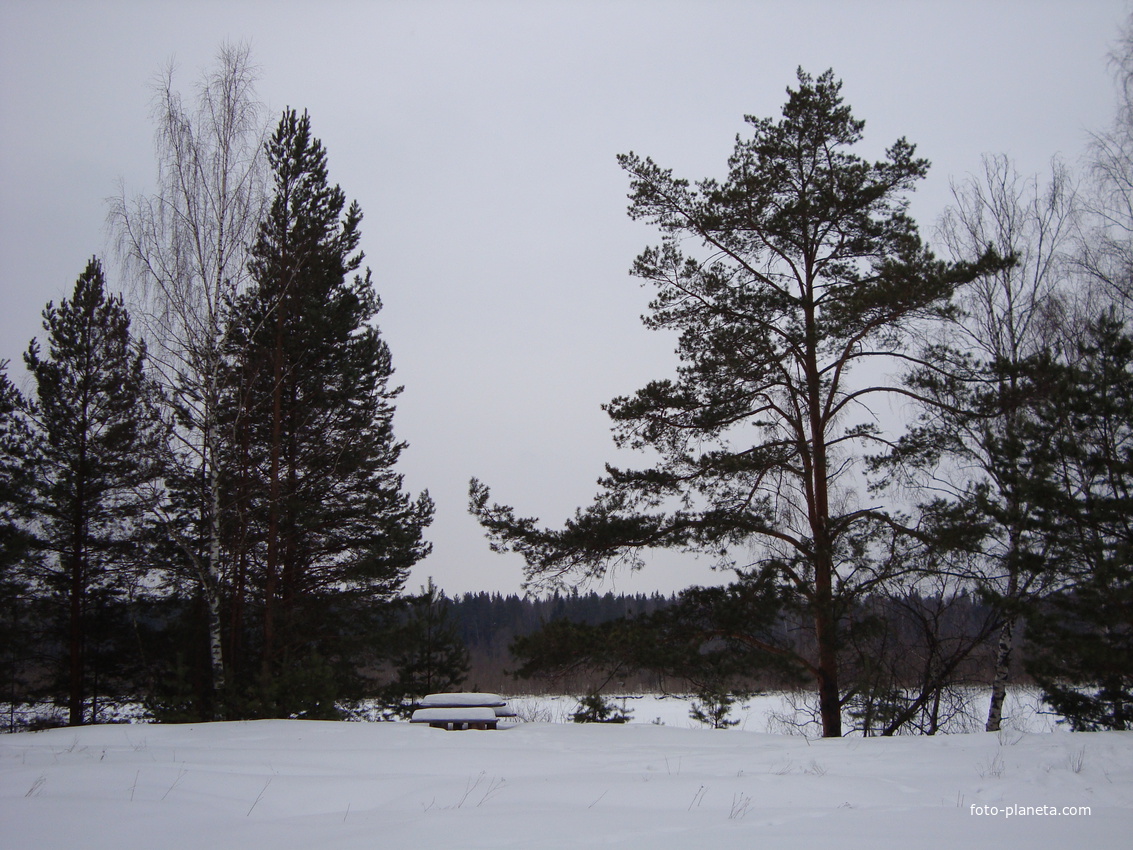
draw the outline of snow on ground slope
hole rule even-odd
[[[818,737],[821,732],[815,695],[808,692],[795,694],[778,692],[756,694],[738,702],[729,710],[728,719],[743,731],[797,734]],[[629,715],[631,723],[653,723],[682,728],[704,728],[702,724],[690,718],[690,708],[696,701],[695,697],[676,695],[636,694],[607,697],[618,710]],[[1057,727],[1059,718],[1042,705],[1038,689],[1018,687],[1008,690],[1003,710],[1004,726],[1016,731],[1047,732]],[[571,722],[571,715],[581,707],[578,698],[565,695],[507,696],[509,704],[523,720],[564,723]],[[953,715],[944,723],[944,730],[952,733],[983,731],[990,699],[990,688],[972,688],[952,693]]]
[[[679,728],[642,723],[617,726],[531,723],[496,732],[449,732],[401,723],[335,723],[283,720],[175,726],[113,725],[0,736],[0,847],[16,850],[70,847],[152,850],[156,848],[249,848],[344,850],[348,848],[650,848],[873,848],[898,842],[902,848],[1127,848],[1133,831],[1133,733],[981,733],[933,737],[814,740],[746,731]]]

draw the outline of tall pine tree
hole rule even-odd
[[[660,380],[607,405],[619,446],[655,452],[659,460],[651,469],[609,469],[598,498],[560,531],[544,530],[506,506],[490,504],[488,488],[473,481],[470,505],[497,548],[523,553],[531,579],[553,581],[568,575],[599,575],[618,561],[640,562],[638,551],[656,545],[702,552],[753,579],[770,581],[813,625],[814,652],[795,653],[795,661],[815,680],[824,735],[840,736],[842,698],[838,655],[854,598],[876,586],[895,565],[890,541],[881,539],[890,518],[853,495],[855,456],[878,431],[869,405],[901,389],[866,372],[868,363],[884,367],[905,354],[916,323],[946,305],[955,287],[977,276],[983,268],[940,262],[926,249],[907,210],[907,196],[929,168],[905,139],[898,139],[878,162],[869,162],[856,153],[865,123],[854,118],[831,71],[814,78],[801,70],[779,120],[748,118],[753,135],[737,139],[725,179],[691,183],[632,153],[619,158],[631,181],[630,217],[657,225],[663,242],[638,256],[632,272],[657,289],[645,325],[679,334],[677,379]]]
[[[20,560],[26,549],[27,536],[21,520],[26,518],[28,499],[28,472],[34,465],[35,444],[26,418],[23,414],[25,404],[22,394],[7,375],[7,361],[0,361],[0,575],[4,576]]]
[[[229,409],[237,446],[228,468],[228,488],[234,509],[228,541],[233,564],[232,633],[234,670],[255,680],[253,714],[331,713],[333,697],[341,695],[351,674],[352,611],[387,599],[399,591],[410,567],[430,550],[421,536],[434,510],[427,492],[414,499],[402,491],[402,477],[393,469],[405,445],[394,438],[392,422],[398,388],[389,385],[393,372],[389,350],[373,321],[381,306],[368,271],[358,274],[361,211],[356,203],[346,207],[343,190],[328,183],[325,148],[311,134],[309,115],[287,110],[266,147],[275,195],[252,250],[253,287],[234,306],[238,324],[230,335],[238,355]]]
[[[101,675],[109,661],[98,648],[113,627],[107,618],[138,577],[143,525],[161,468],[155,462],[162,436],[154,385],[147,377],[145,348],[131,338],[129,316],[120,297],[108,295],[100,262],[93,258],[77,281],[71,299],[47,306],[42,316],[49,349],[45,357],[34,339],[25,355],[25,364],[35,380],[36,394],[28,409],[42,440],[42,454],[36,468],[34,506],[38,521],[36,544],[42,555],[35,578],[36,589],[52,602],[51,637],[60,648],[60,690],[65,693],[70,725],[81,725],[97,714],[92,676]]]

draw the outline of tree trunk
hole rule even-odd
[[[72,548],[69,556],[70,564],[69,613],[68,726],[79,726],[83,724],[84,705],[85,639],[83,621],[87,579],[85,541],[87,519],[85,476],[87,469],[86,423],[84,418],[82,435],[78,449],[75,501],[74,510]]]
[[[996,732],[1001,729],[1002,709],[1006,692],[1006,684],[1010,675],[1010,664],[1014,641],[1014,631],[1017,618],[1014,613],[1008,613],[1000,630],[988,717],[985,726],[985,731]],[[1018,524],[1015,524],[1011,532],[1010,553],[1008,560],[1009,573],[1006,597],[1013,604],[1019,594],[1019,576],[1014,562],[1016,554],[1021,550],[1019,539]]]
[[[842,733],[841,705],[836,652],[836,627],[828,605],[820,602],[815,616],[816,632],[818,647],[817,679],[819,698],[819,705],[823,737],[841,737]]]
[[[834,548],[829,526],[829,496],[828,465],[823,390],[818,358],[819,343],[814,288],[813,261],[808,257],[804,303],[806,337],[805,372],[810,461],[807,501],[810,513],[809,522],[813,540],[814,596],[813,602],[818,653],[818,679],[819,705],[824,737],[842,737],[842,725],[837,653],[837,627],[833,595],[834,567]],[[807,450],[804,445],[801,452],[806,465]]]
[[[1013,648],[1016,619],[1012,615],[1001,626],[996,658],[995,674],[992,686],[991,699],[985,730],[989,732],[995,732],[1001,730],[1002,710],[1006,692],[1006,684],[1009,678],[1011,657]]]
[[[216,412],[218,408],[216,397],[216,369],[209,378],[211,399],[208,404],[205,445],[209,493],[209,547],[206,580],[202,582],[206,600],[210,666],[215,700],[212,713],[214,719],[224,719],[226,680],[222,641],[220,598],[221,577],[220,572],[220,484],[217,460],[218,454],[216,427]]]
[[[246,669],[245,648],[245,615],[247,600],[249,561],[249,539],[252,522],[250,506],[253,487],[253,475],[250,454],[250,438],[248,416],[241,415],[237,428],[240,462],[235,483],[236,495],[233,506],[234,529],[230,549],[233,560],[233,573],[230,585],[231,592],[229,616],[228,655],[230,669],[234,678],[239,681]]]
[[[269,513],[267,539],[264,622],[263,627],[264,642],[261,672],[265,685],[271,676],[272,660],[275,649],[275,614],[280,562],[281,510],[281,462],[283,431],[284,338],[288,287],[284,283],[276,310],[275,342],[272,361],[273,380],[269,486]]]
[[[69,603],[69,672],[68,703],[69,713],[68,726],[79,726],[83,724],[84,695],[84,645],[83,622],[84,573],[81,535],[77,529],[71,555]]]

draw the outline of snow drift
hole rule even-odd
[[[282,720],[178,726],[112,725],[0,736],[0,844],[11,850],[73,846],[119,850],[166,848],[415,848],[574,848],[596,846],[631,848],[873,848],[896,842],[904,848],[1125,848],[1133,831],[1133,733],[1004,732],[925,737],[817,740],[733,730],[717,731],[638,723],[618,726],[527,723],[502,731],[449,732],[401,723],[344,723]]]

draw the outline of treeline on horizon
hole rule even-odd
[[[573,644],[568,659],[546,655],[546,637],[563,628],[586,634],[640,620],[648,630],[651,617],[681,603],[683,594],[622,594],[572,591],[539,596],[482,592],[461,594],[441,600],[455,636],[469,650],[468,688],[506,693],[542,693],[584,695],[605,690],[687,694],[705,692],[714,684],[705,667],[677,672],[655,663],[636,666],[623,659],[607,665],[597,664],[582,640]],[[888,637],[907,651],[894,676],[903,683],[914,684],[922,672],[916,662],[933,651],[926,641],[926,630],[906,615],[905,604],[882,596],[868,601],[860,615],[885,618]],[[938,628],[928,630],[928,636],[943,645],[967,646],[972,633],[986,627],[991,617],[991,605],[970,594],[960,593],[945,604],[939,599],[918,599],[915,603],[927,611],[946,612]],[[959,663],[950,683],[959,689],[987,684],[995,667],[994,645],[985,641]],[[739,668],[736,683],[741,691],[762,691],[799,688],[798,677],[758,665],[745,671]],[[779,626],[802,645],[808,640],[804,629],[794,629],[786,619]],[[1024,681],[1024,653],[1013,658],[1013,674]],[[607,658],[617,659],[620,654],[604,634],[598,644],[608,649]],[[701,660],[711,659],[710,652],[703,652]],[[698,644],[698,654],[706,648]]]
[[[703,675],[709,668],[673,672],[662,665],[616,663],[606,666],[593,664],[584,644],[577,644],[568,666],[540,655],[544,636],[562,628],[584,633],[639,619],[648,624],[650,617],[681,602],[681,594],[623,594],[574,591],[537,596],[484,591],[447,597],[433,588],[430,604],[432,633],[421,642],[430,661],[439,661],[443,647],[458,654],[458,688],[511,694],[532,694],[663,693],[711,697],[714,680]],[[115,603],[119,612],[106,610],[93,619],[89,644],[92,689],[98,693],[100,682],[111,683],[91,703],[94,722],[118,716],[117,712],[143,695],[159,692],[152,677],[163,668],[152,661],[175,653],[186,637],[170,625],[184,620],[187,600],[166,597]],[[943,725],[967,708],[965,689],[987,683],[994,668],[993,645],[985,643],[960,666],[951,680],[953,703],[938,713],[937,725]],[[873,615],[886,606],[889,637],[908,651],[896,677],[913,684],[920,673],[915,661],[926,652],[924,632],[913,627],[889,599],[874,600]],[[944,627],[933,634],[943,644],[967,645],[967,635],[988,621],[991,606],[968,594],[960,594]],[[799,687],[799,679],[768,668],[738,674],[728,693],[746,694]],[[8,732],[21,728],[14,718],[22,694],[9,683],[6,698]],[[33,655],[43,660],[63,653],[46,633]],[[376,646],[390,637],[391,623],[379,621],[372,641]],[[404,628],[412,613],[402,609],[394,619]],[[421,694],[388,693],[388,703]],[[1025,657],[1014,658],[1015,676],[1022,674]],[[35,724],[52,723],[50,714],[33,719]],[[113,623],[132,623],[129,630],[114,630]],[[794,630],[796,640],[806,643],[805,631]],[[922,600],[926,606],[938,605],[941,600]],[[428,619],[417,612],[416,621]]]
[[[452,601],[433,585],[405,594],[408,571],[430,553],[431,497],[406,492],[396,466],[406,444],[394,437],[393,359],[376,323],[381,304],[362,255],[362,209],[328,178],[328,158],[307,113],[288,108],[273,125],[262,112],[247,48],[226,46],[188,105],[167,76],[156,92],[158,187],[153,195],[113,200],[109,216],[130,298],[111,293],[101,259],[91,258],[69,297],[44,309],[43,334],[26,349],[27,394],[0,367],[0,674],[9,704],[51,700],[72,726],[98,721],[110,700],[140,700],[156,721],[344,717],[365,700],[401,717],[422,694],[499,681],[500,672],[587,690],[597,717],[601,690],[633,681],[693,690],[719,723],[734,696],[771,685],[811,689],[814,722],[824,735],[936,733],[961,707],[960,690],[981,682],[992,690],[986,729],[999,730],[1007,684],[1024,671],[1075,729],[1126,729],[1133,717],[1133,110],[1133,28],[1120,45],[1115,126],[1095,136],[1084,179],[1056,160],[1047,177],[1021,177],[1006,156],[987,156],[981,173],[958,183],[936,229],[939,257],[907,214],[908,198],[929,167],[904,138],[871,163],[855,151],[864,134],[833,73],[798,73],[779,118],[748,117],[723,177],[690,181],[633,152],[618,158],[630,181],[630,217],[655,225],[662,241],[636,257],[632,273],[656,290],[644,325],[678,336],[676,375],[607,403],[615,443],[651,459],[645,468],[607,467],[595,499],[556,529],[494,501],[487,483],[470,481],[469,506],[495,551],[521,554],[531,598],[471,594]],[[622,567],[640,567],[656,547],[708,558],[731,581],[662,598],[562,593]],[[909,413],[898,434],[884,431],[874,408],[899,398]]]

